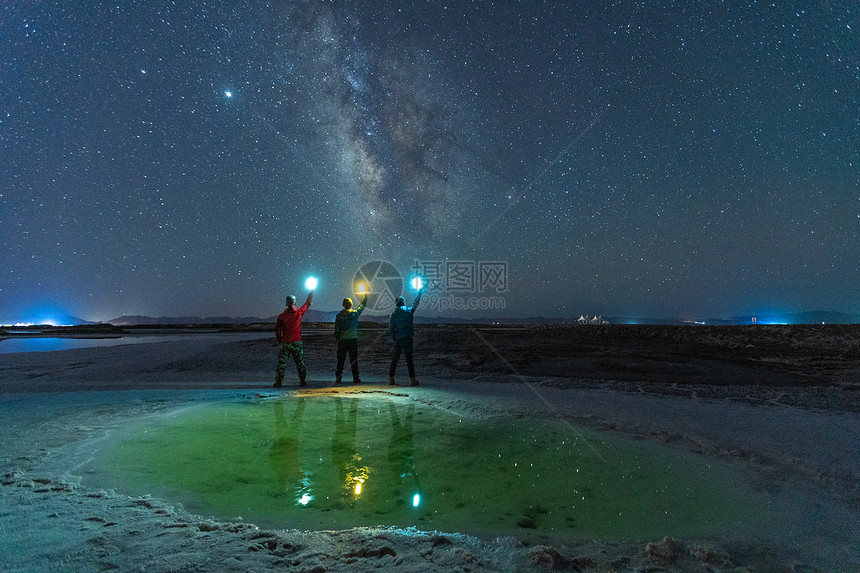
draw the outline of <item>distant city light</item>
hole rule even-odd
[[[19,328],[23,327],[40,326],[53,326],[57,327],[64,326],[74,326],[77,324],[70,323],[64,324],[57,320],[49,318],[28,322],[20,322],[5,324],[0,325],[4,327],[15,327]]]
[[[50,303],[48,304],[40,304],[23,312],[16,320],[10,322],[19,327],[26,326],[72,326],[78,323],[74,317],[70,316],[66,309]]]

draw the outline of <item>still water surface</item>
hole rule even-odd
[[[207,338],[227,341],[272,336],[271,334],[251,333],[192,333],[190,334],[141,335],[130,335],[113,338],[83,338],[61,337],[14,337],[0,340],[0,354],[27,352],[36,352],[66,350],[84,348],[160,342]]]
[[[265,527],[317,530],[379,525],[462,532],[484,537],[512,535],[530,542],[563,542],[573,538],[638,539],[667,535],[706,536],[756,531],[774,517],[741,475],[719,462],[646,441],[628,440],[579,429],[561,420],[529,419],[471,420],[431,407],[386,397],[282,397],[276,399],[208,404],[156,419],[134,422],[115,433],[100,455],[85,468],[85,483],[133,495],[151,494],[182,503],[191,511],[221,519],[241,518]]]

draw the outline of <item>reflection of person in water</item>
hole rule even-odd
[[[341,398],[335,398],[336,411],[335,416],[335,431],[332,440],[332,458],[339,471],[341,490],[340,495],[345,498],[350,497],[356,498],[360,496],[363,483],[368,478],[368,467],[362,463],[362,458],[356,451],[356,438],[358,399],[350,399],[348,414],[344,413],[343,405]]]
[[[389,401],[389,406],[392,428],[392,434],[388,450],[388,458],[391,469],[395,477],[395,483],[404,488],[411,488],[415,490],[405,491],[399,488],[394,491],[397,496],[410,496],[410,504],[412,496],[419,493],[419,482],[415,467],[413,440],[413,431],[414,403],[409,404],[406,415],[402,423],[393,402]]]
[[[305,407],[305,398],[298,398],[292,417],[288,420],[285,414],[285,400],[278,400],[274,401],[275,436],[272,442],[269,454],[271,465],[276,475],[281,488],[280,495],[289,491],[295,491],[297,502],[302,496],[304,476],[299,461],[299,441],[301,428]]]

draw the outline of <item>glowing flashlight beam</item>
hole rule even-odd
[[[308,290],[312,291],[316,289],[318,285],[318,280],[314,277],[308,277],[305,282],[305,288]]]
[[[413,507],[418,507],[420,504],[420,495],[416,493],[413,497],[412,503]]]
[[[413,289],[417,291],[422,289],[423,287],[423,280],[421,277],[417,276],[411,279],[411,285]]]
[[[361,282],[357,283],[355,289],[357,294],[365,294],[368,290],[367,291],[367,286],[365,283]]]

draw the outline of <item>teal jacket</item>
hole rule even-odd
[[[414,312],[418,307],[422,294],[420,291],[415,298],[411,307],[400,306],[395,309],[390,316],[389,325],[389,334],[393,340],[409,338],[413,337],[413,316]]]
[[[358,327],[359,317],[365,308],[367,301],[366,297],[362,299],[359,309],[343,309],[336,315],[334,324],[335,328],[335,336],[337,340],[352,340],[358,338]]]

